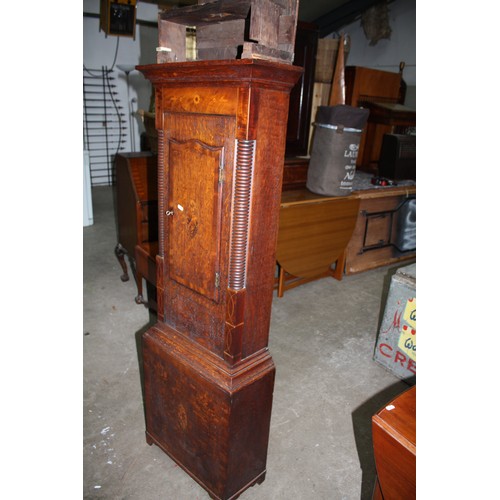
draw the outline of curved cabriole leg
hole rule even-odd
[[[118,243],[115,248],[115,254],[122,268],[123,272],[122,276],[120,277],[123,282],[125,282],[129,280],[128,270],[126,265],[125,256],[127,252],[123,246],[119,243]]]
[[[145,302],[143,296],[142,280],[142,276],[136,269],[136,273],[137,287],[138,293],[134,301],[138,304],[144,304]]]

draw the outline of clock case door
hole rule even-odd
[[[205,114],[165,112],[163,118],[164,133],[165,183],[165,215],[163,219],[165,235],[164,262],[164,287],[165,321],[173,328],[211,349],[221,352],[225,320],[225,299],[221,289],[221,276],[226,275],[229,240],[229,226],[226,221],[230,218],[232,167],[234,161],[235,117]]]

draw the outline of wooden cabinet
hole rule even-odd
[[[346,66],[345,71],[346,97],[346,104],[353,106],[359,106],[366,102],[399,102],[402,100],[401,91],[401,85],[402,77],[401,73],[389,72],[371,68],[356,66]]]
[[[374,453],[377,472],[377,482],[373,496],[374,500],[393,499],[401,499],[410,500],[416,498],[416,386],[414,386],[397,397],[372,417],[372,429]]]
[[[275,367],[267,347],[275,266],[275,253],[286,134],[289,94],[302,69],[285,64],[247,59],[236,60],[171,63],[137,67],[154,84],[158,138],[159,250],[157,261],[158,323],[143,335],[143,350],[147,441],[159,446],[215,498],[232,498],[248,487],[265,478]]]
[[[364,106],[368,103],[401,103],[405,100],[402,91],[402,74],[357,66],[347,66],[345,70],[346,104],[353,106]],[[392,126],[385,124],[375,124],[369,121],[361,137],[357,163],[358,169],[370,172],[377,173],[376,166],[379,159],[383,135],[392,131]]]

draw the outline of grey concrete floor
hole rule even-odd
[[[399,266],[390,266],[344,278],[341,282],[326,278],[298,287],[273,300],[269,347],[277,368],[267,465],[267,474],[264,482],[247,490],[240,498],[249,500],[294,499],[362,500],[371,498],[375,477],[371,437],[371,415],[409,386],[371,359],[391,277]],[[127,283],[120,280],[121,270],[113,251],[117,242],[112,187],[95,187],[93,193],[94,225],[83,228],[83,382],[83,498],[145,500],[165,499],[188,500],[209,498],[207,493],[157,447],[146,444],[140,369],[140,336],[156,318],[144,306],[135,304],[136,287],[132,277]]]

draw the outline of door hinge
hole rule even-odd
[[[220,287],[220,274],[221,273],[217,272],[215,274],[215,288],[219,289]]]
[[[220,158],[219,167],[219,177],[218,181],[220,185],[221,184],[224,182],[224,163],[222,155]]]

